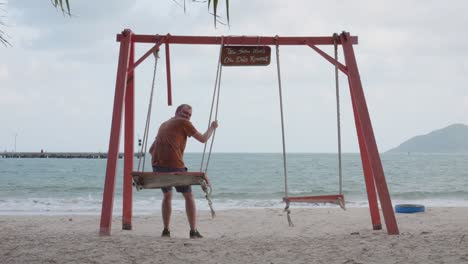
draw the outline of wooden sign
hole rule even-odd
[[[271,48],[268,46],[225,46],[222,48],[221,61],[222,66],[266,66],[270,64],[271,54]]]

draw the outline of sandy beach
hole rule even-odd
[[[351,208],[345,211],[336,208],[306,209],[293,208],[292,217],[295,227],[288,227],[286,217],[281,209],[263,209],[218,211],[216,219],[211,219],[209,212],[199,211],[199,230],[206,237],[196,240],[188,238],[188,226],[184,212],[178,211],[173,213],[171,232],[172,238],[160,238],[161,224],[160,214],[133,217],[133,231],[122,231],[120,217],[114,217],[111,236],[102,237],[98,236],[99,216],[70,215],[50,216],[0,216],[1,237],[0,248],[0,263],[349,263],[468,263],[468,208],[427,208],[425,213],[396,215],[401,235],[388,236],[385,230],[372,231],[368,208]]]

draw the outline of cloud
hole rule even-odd
[[[8,31],[14,47],[0,49],[1,112],[14,114],[0,116],[0,122],[6,127],[0,131],[0,149],[11,149],[11,137],[19,131],[20,150],[77,151],[106,151],[110,128],[119,46],[114,37],[128,27],[138,34],[213,35],[232,35],[329,36],[335,32],[346,30],[359,37],[359,44],[354,47],[370,113],[380,150],[384,151],[413,136],[454,123],[468,123],[466,98],[468,39],[465,35],[468,4],[460,0],[447,3],[439,1],[341,1],[251,1],[247,4],[239,1],[230,1],[231,27],[213,26],[213,17],[207,12],[206,3],[187,2],[187,13],[173,1],[142,0],[138,1],[119,0],[111,2],[84,0],[71,2],[73,17],[66,17],[46,2],[19,0],[8,3]],[[336,102],[333,66],[308,47],[280,47],[284,108],[288,151],[319,152],[336,152]],[[216,151],[261,152],[281,152],[281,131],[276,63],[273,50],[272,64],[267,67],[223,68],[223,74]],[[171,45],[172,79],[174,104],[189,103],[194,106],[193,123],[203,131],[208,121],[219,48],[215,46]],[[154,61],[152,56],[138,67],[136,75],[136,133],[142,136],[150,92]],[[344,152],[357,152],[358,148],[351,103],[346,79],[341,74],[341,120]],[[166,106],[165,52],[162,48],[158,72],[150,138],[154,137],[158,124],[172,115],[175,107]],[[142,56],[151,46],[141,44],[136,47],[136,58]],[[201,151],[202,145],[189,141],[187,151]],[[225,18],[225,10],[221,5],[219,14]],[[321,46],[330,55],[333,48]]]
[[[0,64],[0,81],[4,81],[9,78],[9,73],[7,65],[3,64]]]

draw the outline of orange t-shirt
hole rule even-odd
[[[155,166],[175,168],[184,168],[183,154],[185,149],[187,138],[193,136],[197,131],[190,121],[186,119],[178,117],[174,117],[161,124],[156,138],[149,151],[152,156],[152,165]]]

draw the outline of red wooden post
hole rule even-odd
[[[367,193],[372,224],[374,230],[381,230],[382,228],[376,193],[374,177],[370,163],[369,156],[367,149],[365,146],[361,124],[357,112],[355,99],[351,96],[356,127],[359,145],[363,169],[366,188]]]
[[[383,169],[378,150],[374,135],[370,118],[368,111],[356,61],[353,48],[350,39],[349,33],[342,33],[340,37],[343,47],[345,60],[348,70],[348,75],[351,95],[354,100],[354,105],[355,115],[360,122],[360,127],[362,134],[362,138],[361,140],[366,150],[371,170],[373,174],[383,213],[388,234],[399,234],[398,228],[386,182]]]
[[[169,45],[166,41],[165,43],[166,59],[166,69],[167,87],[168,105],[171,106],[172,104],[172,92],[171,81],[170,62],[170,52]]]
[[[132,230],[132,193],[133,189],[131,172],[133,171],[134,151],[134,81],[135,71],[128,72],[128,73],[127,86],[125,96],[125,125],[124,132],[125,130],[124,153],[123,194],[122,230]],[[134,47],[135,45],[132,41],[130,51],[129,66],[133,65],[135,60],[134,55]]]
[[[117,73],[115,93],[109,145],[105,182],[103,197],[100,226],[100,235],[110,235],[111,231],[112,217],[113,204],[115,185],[115,181],[119,151],[119,146],[123,107],[127,78],[127,70],[129,61],[129,57],[132,32],[127,29],[122,33],[125,37],[120,46],[119,63]]]

